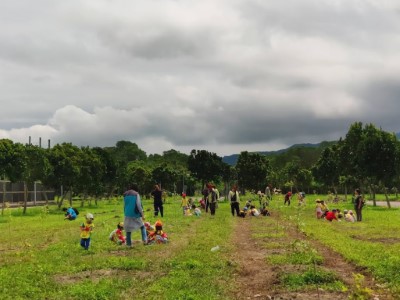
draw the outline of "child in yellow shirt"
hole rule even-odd
[[[182,195],[181,205],[183,213],[184,216],[185,214],[185,212],[188,206],[188,201],[186,197],[186,195],[184,192]]]
[[[94,219],[93,214],[89,213],[86,215],[86,219],[85,223],[82,223],[80,227],[81,232],[80,235],[81,239],[80,244],[85,250],[88,250],[90,245],[90,240],[91,234],[93,230],[94,226],[93,221]]]

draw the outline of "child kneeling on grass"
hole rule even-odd
[[[161,221],[159,220],[154,224],[155,228],[155,231],[151,232],[150,233],[148,237],[148,244],[152,244],[154,243],[161,244],[165,244],[168,242],[168,238],[167,234],[163,231],[163,226]]]
[[[261,215],[266,216],[270,216],[271,215],[268,209],[264,208],[261,212]]]
[[[328,211],[326,214],[325,219],[331,222],[334,220],[339,221],[338,216],[338,214],[337,209],[333,209],[332,211]]]
[[[113,242],[119,245],[126,244],[126,239],[124,235],[123,234],[124,226],[123,222],[121,222],[117,224],[117,229],[113,230],[110,234],[109,239]]]
[[[201,211],[199,207],[195,207],[197,206],[194,204],[192,205],[193,213],[194,215],[198,217],[201,215]]]
[[[88,250],[90,245],[90,240],[91,236],[94,226],[93,221],[94,219],[93,214],[89,213],[86,216],[86,220],[85,222],[81,224],[80,228],[81,232],[80,235],[81,239],[80,244],[85,250]]]
[[[251,205],[250,208],[250,214],[251,216],[255,216],[256,217],[260,215],[260,212],[256,209],[254,205]]]

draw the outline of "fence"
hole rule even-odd
[[[11,183],[10,181],[6,181],[2,180],[0,183],[0,202],[5,202],[16,203],[24,201],[24,183],[22,182]],[[46,201],[45,192],[48,200],[54,199],[55,194],[55,190],[46,190],[44,186],[39,182],[35,182],[28,186],[28,197],[27,201],[36,204],[37,201]]]

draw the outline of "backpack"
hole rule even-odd
[[[231,202],[237,202],[237,196],[235,191],[234,193],[231,197]]]
[[[355,204],[356,202],[357,204],[357,198],[359,203],[360,203],[361,207],[365,206],[366,202],[363,196],[362,195],[358,195],[360,196],[357,196],[355,202],[356,200]]]
[[[79,215],[79,213],[78,209],[74,208],[71,208],[75,211],[76,215]]]

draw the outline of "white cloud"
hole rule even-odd
[[[0,5],[0,137],[26,142],[29,138],[74,143],[78,145],[111,146],[120,140],[132,140],[149,153],[158,153],[173,148],[187,153],[192,149],[208,149],[222,155],[248,150],[273,150],[301,142],[318,142],[344,136],[350,124],[356,121],[372,123],[391,131],[399,131],[398,111],[400,107],[398,96],[400,25],[398,14],[400,6],[397,1],[324,0],[256,1],[233,0],[177,1],[140,0],[58,1],[43,0],[38,2],[5,0]]]

